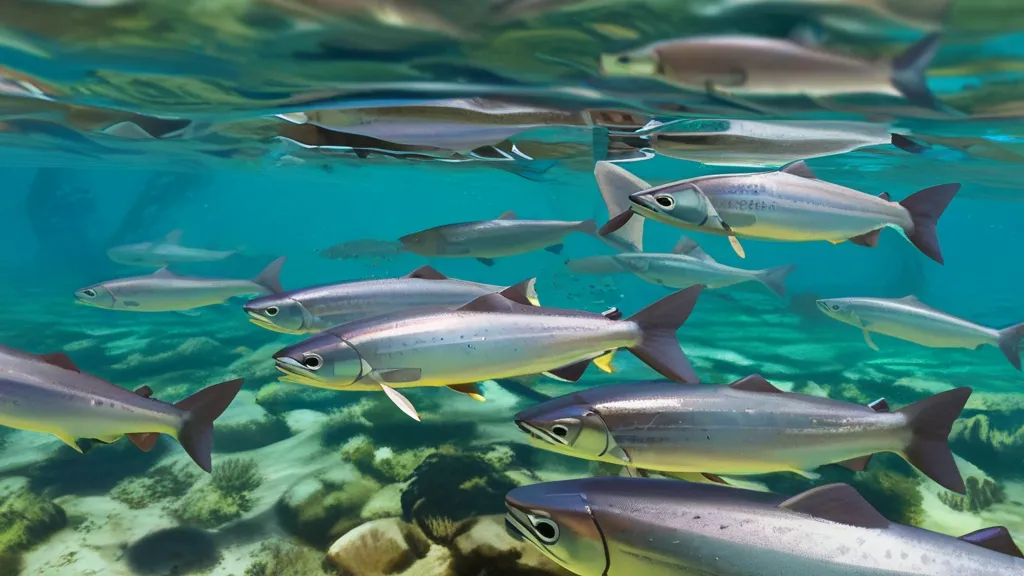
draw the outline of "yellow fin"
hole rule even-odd
[[[615,369],[612,363],[615,354],[615,350],[613,350],[605,354],[594,359],[593,364],[605,373],[614,373]]]
[[[448,388],[454,391],[468,396],[479,402],[484,402],[485,398],[480,392],[478,385],[474,383],[466,384],[449,385]]]
[[[82,449],[77,445],[74,438],[69,435],[65,433],[53,433],[53,435],[75,450],[80,453],[84,453]]]
[[[834,245],[838,245],[846,241],[844,240],[829,240],[827,241]]]
[[[745,252],[737,237],[733,235],[729,235],[728,237],[730,244],[734,251],[740,258],[746,258]]]
[[[875,351],[880,351],[879,347],[874,343],[871,337],[870,333],[867,329],[863,329],[863,335],[866,342],[869,347]]]

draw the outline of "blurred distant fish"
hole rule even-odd
[[[697,0],[692,9],[701,16],[741,19],[759,14],[786,13],[820,22],[823,26],[862,36],[871,36],[888,32],[911,31],[917,30],[930,32],[939,30],[948,16],[954,0]]]
[[[237,253],[237,250],[217,251],[185,247],[181,245],[181,230],[176,230],[169,233],[159,242],[147,242],[118,246],[111,248],[107,251],[108,257],[115,262],[127,265],[159,267],[166,267],[172,264],[204,262],[223,260]]]
[[[387,260],[392,260],[403,252],[400,242],[369,239],[362,239],[344,242],[319,250],[319,255],[324,258],[339,260],[374,259]]]
[[[579,232],[594,236],[597,224],[592,220],[574,222],[547,220],[518,220],[514,212],[506,212],[496,220],[478,221],[443,225],[401,237],[399,241],[404,250],[426,257],[472,257],[489,266],[494,264],[493,258],[517,255],[543,249],[556,254],[561,253],[563,238],[571,233]]]
[[[163,268],[150,275],[118,279],[100,283],[77,291],[75,297],[79,303],[105,309],[145,312],[185,311],[200,307],[223,303],[232,297],[283,292],[279,279],[280,271],[285,260],[283,256],[269,264],[258,276],[251,280],[220,279],[180,276]]]
[[[933,108],[940,105],[927,85],[925,71],[939,49],[939,35],[935,33],[925,37],[891,62],[871,62],[782,39],[732,35],[700,37],[666,41],[625,53],[603,55],[601,61],[602,73],[606,75],[659,77],[688,88],[705,88],[712,92],[720,91],[730,95],[788,95],[825,96],[866,93],[903,96],[918,106]]]
[[[1020,343],[1024,335],[1024,322],[1002,329],[991,329],[951,315],[926,305],[912,295],[899,299],[869,298],[839,298],[817,300],[819,309],[832,318],[861,329],[867,344],[874,350],[879,350],[869,335],[873,332],[890,336],[933,348],[957,348],[976,349],[983,345],[997,346],[1016,369],[1021,370]]]
[[[785,278],[796,268],[792,265],[762,270],[745,270],[724,265],[717,262],[701,249],[693,240],[684,237],[676,246],[673,254],[645,253],[629,253],[595,256],[566,261],[566,265],[575,273],[603,275],[624,272],[629,272],[651,283],[677,289],[702,284],[711,289],[725,287],[745,282],[756,281],[763,284],[779,297],[786,296]]]
[[[211,454],[214,420],[220,416],[239,392],[243,381],[238,379],[208,387],[173,405],[149,397],[152,391],[145,387],[133,392],[80,371],[66,354],[58,353],[37,356],[0,346],[0,380],[4,401],[0,403],[0,425],[31,431],[52,434],[77,451],[82,452],[75,440],[79,438],[95,438],[102,442],[112,442],[125,435],[144,452],[150,450],[160,434],[167,434],[176,439],[196,463],[208,473],[211,469]]]

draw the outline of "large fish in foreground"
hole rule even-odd
[[[744,475],[788,471],[805,475],[819,466],[835,463],[854,470],[864,470],[873,453],[897,452],[930,478],[950,490],[965,494],[965,485],[947,443],[947,436],[972,392],[968,387],[942,392],[892,413],[884,399],[869,406],[781,391],[758,375],[751,375],[727,386],[680,386],[673,382],[635,383],[592,388],[545,402],[516,414],[515,421],[537,447],[574,456],[618,464],[637,469],[667,472],[697,472],[727,475]]]
[[[818,308],[832,318],[861,329],[866,343],[874,350],[879,350],[869,335],[873,332],[890,336],[933,348],[957,348],[976,349],[984,344],[998,347],[1014,367],[1021,371],[1020,343],[1024,335],[1024,322],[1002,329],[989,328],[951,315],[926,305],[912,295],[898,299],[870,298],[842,298],[817,300]]]
[[[506,525],[511,534],[534,544],[542,553],[571,572],[584,576],[1018,576],[1024,573],[1024,558],[1004,527],[985,528],[957,538],[889,521],[848,484],[832,484],[815,488],[787,499],[775,494],[714,485],[639,478],[599,477],[534,484],[514,489],[506,497]]]
[[[293,334],[316,333],[350,321],[406,309],[430,306],[455,308],[483,295],[503,291],[506,287],[478,283],[449,278],[430,266],[422,266],[404,277],[349,282],[306,288],[257,298],[245,304],[243,308],[254,324],[275,331]],[[535,279],[531,279],[524,288],[525,295],[535,305],[539,305],[535,288]]]
[[[169,232],[161,242],[147,242],[117,246],[108,249],[107,254],[112,261],[122,264],[136,266],[166,267],[172,264],[218,261],[225,259],[237,253],[237,250],[219,251],[185,247],[181,245],[181,230]]]
[[[575,232],[593,235],[597,229],[593,220],[575,222],[547,220],[519,220],[513,212],[506,212],[496,220],[479,221],[442,225],[398,238],[404,250],[426,257],[466,257],[475,258],[485,265],[492,266],[495,258],[517,255],[544,249],[556,254],[561,253],[564,237]]]
[[[151,393],[147,386],[133,392],[80,371],[64,353],[57,353],[37,356],[0,346],[0,425],[25,430],[52,434],[77,451],[83,452],[74,439],[93,438],[110,443],[125,435],[143,451],[151,450],[159,434],[166,434],[176,439],[196,463],[208,473],[211,469],[211,451],[214,420],[224,412],[242,386],[242,378],[207,387],[174,405],[148,397]]]
[[[603,314],[531,306],[517,285],[498,294],[484,295],[455,310],[415,309],[369,318],[338,326],[273,354],[278,369],[285,373],[284,381],[340,390],[383,391],[409,416],[418,419],[415,409],[395,388],[441,386],[481,399],[476,382],[532,374],[545,373],[566,381],[578,381],[592,361],[623,347],[664,376],[683,383],[699,381],[676,339],[676,330],[688,319],[702,287],[697,286],[669,295],[625,320],[614,320]]]
[[[698,177],[670,183],[632,194],[630,209],[609,221],[599,232],[603,235],[613,232],[629,221],[634,213],[680,228],[729,236],[733,248],[741,256],[745,255],[736,237],[783,241],[827,241],[837,244],[848,240],[861,246],[876,247],[881,229],[888,227],[898,230],[926,255],[940,263],[944,263],[936,232],[937,221],[960,188],[960,184],[945,184],[923,189],[898,202],[891,202],[887,193],[876,197],[839,185],[819,180],[801,160],[777,171],[743,174],[728,174]]]
[[[282,257],[273,261],[256,277],[251,280],[206,278],[177,275],[164,268],[149,275],[110,280],[76,291],[75,296],[79,303],[100,308],[144,312],[186,311],[205,306],[223,303],[230,298],[249,295],[285,292],[279,282],[280,270],[286,258]]]

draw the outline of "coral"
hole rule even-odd
[[[110,492],[111,497],[124,503],[133,509],[141,509],[170,498],[179,498],[186,494],[195,483],[199,474],[193,470],[191,464],[166,464],[152,468],[142,477],[127,478],[118,483]]]
[[[947,491],[939,493],[939,499],[951,509],[976,513],[986,509],[995,504],[1002,503],[1007,499],[1004,488],[989,478],[979,479],[974,476],[968,476],[966,480],[967,495],[963,496]]]
[[[323,554],[307,547],[284,541],[272,541],[263,543],[256,554],[256,558],[246,569],[242,576],[326,576],[337,573],[325,562]]]
[[[453,454],[435,453],[428,457],[415,471],[402,495],[403,517],[422,523],[431,517],[444,517],[457,521],[473,516],[501,512],[504,508],[503,502],[505,494],[518,485],[499,469],[478,455],[461,453]]]
[[[21,490],[5,497],[0,504],[0,574],[17,574],[20,570],[20,555],[67,525],[67,516],[61,507],[28,490]]]
[[[237,423],[217,424],[214,429],[214,446],[217,452],[228,453],[245,451],[263,447],[289,438],[292,433],[284,418],[278,415],[266,415],[263,419]]]
[[[218,462],[211,475],[211,482],[215,489],[225,494],[230,494],[248,492],[254,490],[259,487],[263,480],[260,474],[256,460],[252,459],[242,459],[234,458]]]
[[[213,528],[240,517],[252,508],[251,492],[260,486],[262,480],[256,461],[252,459],[231,459],[217,463],[209,480],[194,486],[177,504],[171,511],[176,518],[183,523],[206,528]]]

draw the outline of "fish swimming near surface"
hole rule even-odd
[[[604,75],[656,77],[689,88],[703,88],[713,93],[720,91],[732,95],[799,95],[816,97],[866,93],[902,96],[917,106],[932,108],[941,106],[928,87],[925,71],[938,51],[940,36],[937,32],[924,37],[890,62],[873,62],[827,51],[817,46],[805,45],[792,40],[738,35],[697,37],[661,42],[630,52],[602,55],[601,70]]]
[[[160,434],[166,434],[176,439],[198,466],[207,472],[211,471],[211,452],[214,420],[220,416],[236,396],[242,385],[242,378],[208,387],[175,404],[160,401],[149,397],[153,393],[147,386],[133,392],[80,371],[63,352],[38,356],[0,346],[0,425],[30,431],[52,434],[77,451],[82,452],[75,439],[93,438],[109,443],[125,435],[144,452],[150,450]]]
[[[449,278],[430,266],[423,266],[400,278],[378,279],[340,283],[300,289],[256,298],[242,306],[253,323],[266,329],[293,334],[316,333],[347,322],[406,309],[430,306],[457,308],[480,296],[502,291],[505,287],[472,282]],[[532,278],[525,287],[526,298],[535,305],[540,305]]]
[[[876,247],[882,229],[890,226],[900,232],[923,253],[941,264],[943,260],[936,231],[937,221],[959,190],[960,183],[944,184],[923,189],[898,202],[891,202],[886,192],[877,197],[820,179],[800,160],[777,171],[754,173],[705,176],[677,181],[631,194],[630,212],[623,212],[601,227],[600,235],[613,232],[629,221],[634,213],[680,228],[728,236],[733,249],[742,257],[745,253],[737,237],[783,241],[827,241],[837,244],[848,240],[859,246]]]
[[[946,440],[972,391],[969,387],[942,392],[892,413],[884,399],[866,406],[824,398],[783,392],[758,375],[752,375],[725,386],[681,386],[673,382],[646,382],[606,386],[581,391],[528,408],[515,416],[516,424],[530,436],[532,445],[560,453],[645,470],[668,472],[699,472],[727,475],[744,475],[786,471],[814,477],[812,470],[825,464],[840,464],[855,471],[865,470],[873,453],[895,452],[945,488],[964,495],[965,485]]]
[[[745,270],[718,263],[692,240],[684,237],[676,246],[673,254],[647,253],[626,253],[611,255],[602,255],[569,260],[565,264],[574,273],[603,275],[629,272],[651,283],[671,288],[684,288],[701,283],[710,289],[725,287],[752,281],[760,282],[779,297],[786,296],[785,278],[797,267],[790,265],[760,270]]]
[[[543,249],[556,254],[561,254],[564,236],[577,232],[594,235],[596,231],[596,223],[592,220],[574,222],[549,220],[518,220],[514,212],[505,212],[496,220],[479,221],[442,225],[398,238],[404,250],[426,257],[467,257],[474,258],[488,266],[494,265],[494,258],[517,255]]]
[[[204,278],[177,275],[164,268],[149,275],[110,280],[76,291],[75,297],[79,303],[99,308],[143,312],[187,311],[197,308],[223,303],[230,298],[249,295],[285,292],[279,282],[280,270],[286,258],[282,257],[273,261],[253,280]]]
[[[409,417],[420,419],[411,404],[396,388],[444,386],[482,400],[476,382],[541,373],[572,383],[579,380],[591,362],[623,347],[664,376],[683,383],[699,381],[676,338],[676,331],[688,318],[703,287],[697,286],[669,295],[625,320],[614,320],[618,316],[531,306],[518,284],[498,294],[484,295],[455,310],[415,309],[356,321],[333,328],[273,354],[278,369],[286,375],[281,380],[337,390],[384,391]]]
[[[166,267],[172,264],[206,262],[223,260],[237,253],[237,250],[218,251],[184,247],[181,243],[181,230],[176,230],[167,234],[161,242],[148,242],[124,245],[113,247],[107,250],[108,257],[113,261],[122,264],[136,266]]]
[[[511,490],[506,497],[506,526],[511,535],[532,544],[559,565],[581,576],[950,576],[1018,576],[1024,572],[1024,558],[1005,527],[989,527],[958,538],[889,521],[849,484],[833,484],[817,487],[789,498],[775,494],[722,486],[642,478],[596,477],[534,484]]]
[[[874,351],[879,349],[870,336],[872,332],[886,335],[933,348],[957,348],[976,349],[983,345],[997,346],[1016,369],[1021,370],[1020,343],[1024,335],[1024,322],[1002,329],[988,328],[943,312],[925,304],[912,295],[898,299],[870,298],[846,298],[824,299],[816,301],[820,310],[830,317],[861,329],[866,342]]]

